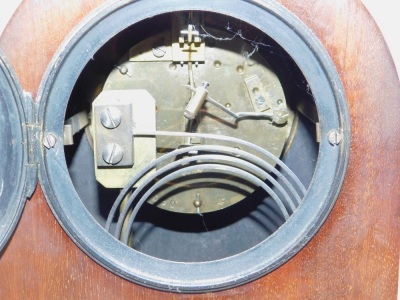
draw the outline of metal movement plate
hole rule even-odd
[[[173,43],[174,37],[170,30],[151,36],[132,47],[110,74],[104,86],[104,91],[146,89],[156,101],[156,118],[157,130],[164,131],[210,133],[243,139],[262,147],[276,156],[280,157],[291,130],[295,114],[287,107],[284,93],[278,78],[270,66],[260,54],[256,52],[252,46],[240,38],[228,39],[229,35],[225,32],[207,28],[207,33],[219,39],[206,39],[204,63],[198,54],[191,62],[173,63],[173,47],[168,43]],[[230,179],[222,175],[217,178],[206,178],[199,176],[193,176],[187,180],[172,185],[159,191],[148,201],[166,210],[183,213],[193,213],[217,211],[237,203],[255,189],[247,183],[239,181],[227,185]],[[208,83],[208,95],[230,110],[237,112],[268,112],[279,108],[289,113],[288,121],[282,125],[272,124],[271,120],[250,118],[237,120],[212,104],[205,102],[195,120],[191,122],[183,117],[185,108],[193,93],[184,86],[191,83],[200,87],[203,81]],[[181,147],[200,144],[210,144],[229,145],[225,143],[194,138],[164,137],[157,137],[157,157]],[[142,111],[140,106],[134,106],[133,111]],[[241,149],[251,153],[251,149]]]

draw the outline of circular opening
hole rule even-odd
[[[163,14],[133,25],[110,40],[94,55],[94,59],[85,68],[78,79],[67,107],[67,121],[87,113],[91,122],[76,135],[73,146],[65,146],[69,173],[78,195],[94,218],[113,235],[136,250],[158,258],[186,262],[201,262],[225,258],[245,251],[264,240],[277,231],[298,207],[311,180],[317,158],[316,124],[296,109],[300,94],[310,110],[315,110],[312,93],[306,93],[306,81],[286,52],[260,30],[240,20],[211,12],[182,11],[178,13]],[[202,82],[207,82],[207,100],[193,108],[196,118],[186,118],[185,113],[201,94]],[[189,42],[185,33],[190,26],[197,41]],[[132,163],[123,164],[123,157],[132,153]],[[229,99],[228,111],[213,103],[213,99],[222,106]],[[285,164],[295,174],[288,174],[278,161]],[[281,114],[286,118],[280,122],[274,120]],[[131,144],[118,142],[127,139],[134,140]],[[258,36],[258,42],[254,44],[248,42]],[[264,188],[257,183],[260,178],[265,184]],[[122,110],[130,110],[130,114],[122,114]],[[208,41],[213,41],[213,47],[208,47]],[[149,132],[144,138],[140,131]],[[142,89],[149,94],[142,96]],[[140,174],[147,167],[148,173]],[[293,158],[303,156],[301,161]],[[140,28],[149,28],[146,33]],[[133,210],[137,217],[131,217]]]
[[[46,181],[44,185],[51,206],[60,222],[81,248],[107,268],[131,280],[158,288],[174,287],[187,291],[199,291],[219,289],[246,282],[269,271],[288,260],[321,225],[333,205],[344,174],[348,149],[348,129],[342,118],[348,116],[344,100],[331,85],[332,80],[340,89],[340,81],[325,53],[314,38],[297,35],[286,22],[294,22],[300,32],[309,32],[280,7],[262,7],[236,0],[228,14],[219,0],[212,9],[200,4],[194,6],[174,1],[162,8],[156,8],[149,0],[138,3],[112,5],[94,17],[75,34],[67,44],[69,50],[59,54],[59,68],[49,74],[43,93],[44,134],[64,135],[64,144],[46,149],[45,163]],[[105,31],[102,21],[119,19]],[[255,20],[249,17],[261,13],[264,18]],[[277,26],[278,32],[270,28],[270,22]],[[67,78],[69,82],[61,88],[61,81]],[[103,32],[102,38],[95,37],[99,30]],[[335,129],[335,144],[333,140],[331,131]],[[63,92],[63,98],[55,100]]]

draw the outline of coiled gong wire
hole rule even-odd
[[[188,146],[184,148],[179,148],[161,156],[145,167],[133,177],[121,191],[113,205],[108,216],[105,228],[110,231],[111,224],[118,209],[124,200],[123,207],[120,213],[114,233],[115,237],[128,246],[134,222],[140,208],[156,191],[174,180],[197,173],[206,174],[210,173],[225,174],[237,177],[256,187],[262,188],[278,206],[286,221],[300,204],[307,190],[297,176],[277,157],[266,150],[254,144],[244,140],[228,136],[212,134],[162,131],[153,131],[151,132],[134,132],[134,137],[148,137],[163,136],[197,138],[226,142],[234,145],[234,147],[217,145],[208,145]],[[246,147],[260,154],[260,156],[272,161],[286,173],[284,175],[276,168],[260,157],[237,148],[238,145]],[[140,180],[142,180],[139,186],[135,189],[126,202],[124,201],[127,195]],[[172,159],[176,159],[158,169],[156,167]],[[282,184],[277,181],[271,174],[280,180]],[[271,187],[276,187],[276,193]],[[287,206],[291,209],[289,213]]]

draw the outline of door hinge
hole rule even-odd
[[[37,118],[37,105],[34,101],[32,94],[24,92],[23,103],[25,118],[25,123],[22,124],[26,131],[26,139],[25,144],[27,147],[26,178],[24,193],[24,197],[27,199],[30,199],[34,192],[36,188],[38,180],[39,144],[39,134],[40,130]]]

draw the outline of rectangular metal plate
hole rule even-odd
[[[132,138],[134,129],[141,131],[156,131],[156,107],[154,98],[145,90],[108,90],[101,93],[93,103],[93,111],[92,124],[94,131],[96,178],[103,186],[110,188],[120,188],[124,187],[128,180],[136,174],[145,166],[156,159],[156,141],[155,137]],[[108,143],[117,143],[124,149],[124,156],[120,163],[116,165],[112,165],[105,163],[102,157],[102,150]],[[121,122],[117,128],[112,129],[108,129],[103,126],[100,121],[100,115],[103,109],[109,107],[117,107],[121,112]]]

